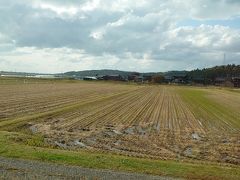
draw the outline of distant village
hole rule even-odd
[[[77,78],[75,79],[80,79],[88,81],[96,80],[115,81],[124,81],[140,83],[152,83],[173,84],[178,84],[199,85],[205,85],[207,81],[209,82],[207,84],[215,85],[215,86],[236,87],[240,88],[240,77],[225,77],[227,78],[221,77],[216,77],[214,80],[206,80],[205,78],[191,78],[186,74],[172,75],[143,75],[140,73],[134,73],[125,77],[118,74],[114,75],[106,75],[86,76],[81,78]]]

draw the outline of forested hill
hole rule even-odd
[[[220,77],[220,78],[235,77],[240,77],[240,65],[237,65],[233,64],[231,65],[227,65],[217,66],[210,68],[205,68],[201,70],[199,69],[193,70],[189,72],[188,71],[188,76],[190,79],[194,79],[201,78],[213,80]]]
[[[112,70],[108,70],[104,69],[106,70],[93,70],[77,71],[72,71],[64,73],[65,77],[66,76],[74,77],[72,76],[79,77],[89,76],[104,75],[119,75],[124,76],[124,77],[129,75],[133,73],[133,72],[126,71]]]
[[[142,73],[130,71],[123,71],[115,70],[105,69],[103,70],[93,70],[77,71],[72,71],[64,73],[65,76],[72,77],[79,77],[90,76],[94,76],[99,75],[97,76],[106,75],[120,75],[124,77],[128,77],[126,76],[131,75],[135,73],[139,73],[141,75],[148,75],[163,74],[161,73],[154,72]]]

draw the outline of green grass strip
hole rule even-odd
[[[16,139],[20,141],[28,136],[26,135],[18,133],[13,133],[2,131],[0,131],[0,156],[5,157],[26,159],[57,163],[62,164],[75,165],[88,168],[105,169],[109,169],[117,171],[122,171],[131,172],[142,173],[165,176],[177,177],[191,179],[240,179],[240,166],[221,166],[216,164],[212,165],[206,164],[196,164],[183,162],[167,161],[138,158],[103,153],[99,153],[83,151],[70,151],[55,149],[36,147],[25,145],[21,143],[16,142]]]

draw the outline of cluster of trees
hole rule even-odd
[[[207,81],[213,81],[217,78],[224,78],[239,77],[240,75],[240,65],[231,64],[233,65],[228,65],[217,66],[210,68],[205,68],[201,70],[198,69],[188,72],[187,77],[188,75],[188,79],[192,80],[197,79],[203,79]]]
[[[154,83],[163,83],[165,79],[166,78],[162,75],[154,75],[153,77],[152,75],[151,82]]]
[[[231,81],[232,79],[237,77],[240,78],[240,65],[230,64],[229,65],[225,65],[212,67],[210,68],[198,69],[190,71],[174,71],[168,72],[163,75],[157,74],[152,76],[152,78],[151,82],[154,83],[173,82],[177,80],[181,80],[180,83],[190,83],[192,82],[204,84],[215,84],[215,82],[219,79],[227,80]],[[165,78],[168,77],[168,79]]]

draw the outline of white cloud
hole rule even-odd
[[[98,31],[94,31],[96,32],[92,32],[90,35],[90,37],[92,37],[94,39],[99,40],[103,39],[104,35],[104,32]]]
[[[168,38],[169,36],[168,42],[165,46],[164,48],[179,48],[178,46],[182,45],[192,51],[193,50],[201,52],[204,51],[220,51],[239,52],[240,50],[239,46],[236,45],[240,43],[240,30],[232,29],[228,27],[217,25],[213,26],[207,25],[200,25],[202,26],[194,27],[179,27],[168,32]]]
[[[58,14],[58,15],[65,14],[65,13],[70,15],[74,15],[78,12],[77,8],[73,6],[74,7],[59,7],[49,4],[47,4],[43,3],[45,4],[40,4],[39,7],[40,8],[44,10],[45,9],[50,10]]]

